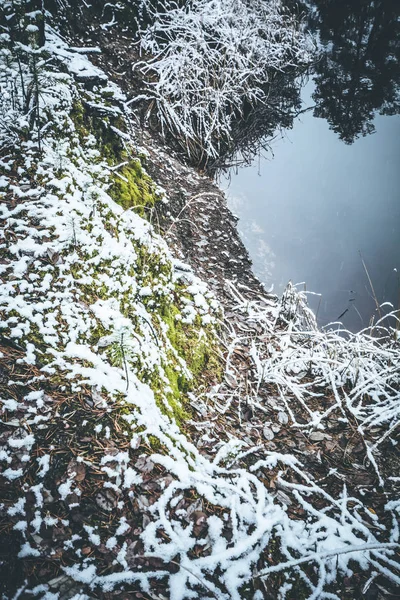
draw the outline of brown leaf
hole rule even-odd
[[[197,500],[190,505],[187,509],[187,516],[189,520],[193,520],[193,515],[197,514],[197,513],[201,514],[205,514],[201,511],[203,511],[203,502],[202,498],[198,498]]]
[[[230,374],[226,372],[225,376],[225,380],[229,387],[233,389],[236,389],[238,386],[238,382],[236,378]]]
[[[143,530],[149,525],[151,521],[150,517],[147,514],[143,514],[142,525]]]
[[[204,512],[200,511],[195,511],[190,515],[190,520],[194,522],[193,531],[193,536],[198,537],[206,531],[207,527],[207,516]]]
[[[116,506],[117,500],[116,496],[111,489],[104,489],[97,494],[95,500],[97,505],[103,510],[110,512]]]
[[[129,566],[131,566],[136,563],[137,565],[137,560],[139,556],[143,553],[143,545],[141,541],[139,540],[135,540],[137,541],[134,541],[128,546],[126,555],[126,559]]]
[[[154,463],[151,461],[149,457],[145,456],[146,457],[139,457],[136,462],[135,467],[140,471],[144,473],[148,473],[152,471],[154,467]]]
[[[68,477],[73,478],[78,482],[80,482],[84,480],[86,476],[86,467],[83,462],[79,462],[75,459],[72,459],[69,463],[67,469]]]
[[[332,450],[336,447],[336,443],[332,441],[326,441],[325,443],[325,447],[327,451],[331,451]]]

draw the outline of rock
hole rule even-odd
[[[87,89],[92,90],[96,85],[103,87],[109,82],[107,76],[99,71],[95,74],[88,71],[81,70],[74,73],[74,76],[77,81],[83,83]]]

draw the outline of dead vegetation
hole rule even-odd
[[[57,211],[72,188],[82,201],[78,208],[104,232],[111,247],[135,232],[144,244],[156,244],[159,263],[166,266],[159,233],[163,233],[180,258],[167,270],[187,304],[199,291],[183,292],[191,284],[206,288],[192,273],[197,273],[216,294],[224,310],[216,329],[224,372],[222,380],[207,369],[193,389],[178,390],[191,416],[177,428],[175,415],[165,415],[149,392],[171,387],[171,381],[156,379],[151,369],[137,369],[131,356],[115,365],[97,341],[116,332],[106,326],[108,313],[89,327],[83,340],[87,354],[71,355],[51,369],[45,351],[51,346],[36,329],[28,338],[3,334],[0,351],[1,421],[1,579],[4,598],[134,598],[155,599],[196,597],[225,599],[250,598],[301,598],[392,598],[399,583],[398,554],[399,464],[396,448],[398,441],[398,341],[370,336],[347,339],[319,332],[302,296],[289,287],[282,300],[267,294],[251,272],[250,263],[222,194],[209,180],[179,163],[147,132],[135,127],[133,140],[144,167],[156,183],[166,189],[166,202],[148,210],[154,229],[134,214],[131,221],[124,211],[117,224],[101,204],[88,207],[87,188],[81,193],[78,176],[57,200]],[[19,210],[17,219],[5,212],[3,270],[11,268],[14,257],[9,248],[23,237],[18,226],[44,228],[52,214],[47,208],[38,222],[29,220],[36,200],[18,193],[40,188],[31,170],[31,179],[18,187],[17,171],[12,171],[12,186],[4,193],[7,211]],[[156,274],[139,269],[150,262],[145,251],[133,270],[113,265],[114,278],[106,288],[80,279],[86,265],[79,255],[73,263],[73,280],[77,290],[84,281],[85,301],[74,295],[71,313],[87,315],[87,291],[95,289],[94,301],[120,298],[121,290],[111,286],[128,271],[130,285],[136,276],[142,289],[152,284]],[[147,329],[128,313],[133,337],[159,355],[167,343],[161,320],[156,318],[166,281],[140,304],[140,313],[153,324]],[[45,252],[44,244],[56,241],[49,235],[41,238],[38,263],[55,274],[51,291],[55,290],[61,266],[87,236],[77,213],[65,248]],[[37,267],[31,262],[26,275],[7,278],[21,291]],[[43,297],[43,291],[35,288],[26,296],[29,307]],[[29,340],[40,349],[33,361],[26,351]],[[120,301],[121,312],[137,295],[129,293]],[[16,312],[8,326],[24,323],[24,315]],[[92,362],[102,357],[101,370],[90,372]],[[138,250],[137,238],[130,239],[125,248]],[[68,204],[57,217],[72,218]],[[52,194],[63,174],[51,179]],[[95,248],[98,253],[107,245],[101,237]],[[106,262],[100,266],[103,275],[111,265]],[[64,324],[57,323],[57,333],[65,332]],[[105,387],[114,376],[115,388]],[[175,289],[174,304],[181,300]]]

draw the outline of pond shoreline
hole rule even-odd
[[[52,30],[48,32],[50,60],[44,64],[49,102],[42,109],[50,127],[30,130],[28,140],[18,131],[17,145],[0,126],[9,146],[1,179],[4,253],[1,266],[4,283],[0,367],[2,393],[1,458],[5,466],[0,479],[3,544],[0,555],[0,585],[4,585],[4,598],[39,596],[48,600],[143,598],[217,598],[221,600],[315,597],[363,599],[365,586],[390,598],[396,585],[398,487],[400,468],[395,439],[400,411],[397,401],[399,348],[393,341],[354,336],[349,340],[319,331],[302,294],[289,285],[281,298],[267,292],[255,275],[224,193],[208,177],[183,164],[158,133],[140,124],[140,112],[131,108],[141,83],[130,74],[139,60],[131,38],[92,19],[78,24],[85,43],[97,48],[86,57],[78,34],[72,46]],[[18,54],[13,46],[12,74],[18,73]],[[30,74],[28,58],[22,67]]]

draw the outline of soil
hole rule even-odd
[[[338,413],[332,413],[322,438],[292,427],[289,422],[281,422],[276,406],[279,400],[276,389],[265,384],[256,389],[256,369],[250,353],[251,342],[267,334],[244,311],[237,311],[237,290],[247,302],[256,302],[261,306],[280,306],[276,296],[269,295],[252,271],[251,261],[236,228],[237,220],[228,208],[226,198],[213,180],[184,163],[181,156],[161,138],[158,131],[142,124],[139,112],[136,127],[137,145],[145,151],[145,167],[150,176],[165,190],[168,201],[160,203],[148,213],[148,217],[176,251],[177,255],[208,283],[223,306],[225,316],[220,342],[227,347],[233,337],[241,338],[241,345],[236,344],[232,360],[235,376],[227,376],[219,388],[218,393],[224,408],[198,403],[192,404],[196,420],[187,424],[186,429],[191,439],[206,457],[214,458],[216,441],[240,438],[250,446],[296,455],[310,474],[333,496],[339,496],[345,482],[349,496],[362,496],[363,502],[384,521],[384,506],[389,498],[380,487],[376,472],[366,459],[365,442],[353,421],[338,421]],[[107,32],[94,24],[90,37],[85,40],[85,46],[100,45],[102,54],[93,54],[92,60],[123,88],[129,98],[133,98],[142,90],[137,68],[139,57],[131,38],[115,28]],[[363,592],[369,573],[356,573],[352,579],[344,578],[333,585],[332,590],[344,600],[396,598],[396,589],[380,575]],[[163,566],[141,558],[140,533],[146,524],[146,510],[127,499],[129,527],[129,565],[156,569]],[[77,482],[83,489],[87,485],[87,514],[104,513],[104,527],[112,525],[118,498],[98,496],[95,485],[100,472],[87,473],[77,472]],[[144,460],[141,470],[146,476],[136,495],[145,506],[155,502],[170,476]],[[264,470],[260,475],[270,493],[286,499],[290,517],[302,520],[304,514],[287,489],[278,484],[276,470]],[[68,424],[61,417],[50,432],[61,462],[70,460],[66,449],[72,446]],[[208,515],[207,502],[200,503],[188,493],[175,510],[196,506],[191,511],[199,539],[205,535],[204,523]],[[80,422],[94,413],[90,390],[85,390],[64,409],[67,420],[72,412]],[[56,554],[54,561],[42,566],[46,577],[54,576],[54,590],[61,592],[61,598],[70,598],[74,588],[68,578],[61,577]],[[400,470],[396,449],[389,440],[382,444],[381,455],[386,458],[378,463],[383,476],[399,476]],[[7,381],[14,375],[10,370],[11,362],[17,359],[19,350],[5,345],[0,363],[0,377]],[[264,598],[276,598],[277,581],[271,577],[260,590]],[[97,560],[111,563],[115,555],[100,546]],[[144,594],[109,593],[106,598],[123,597],[155,598]],[[57,539],[46,540],[56,551],[66,533],[60,529]],[[256,452],[250,457],[243,457],[238,464],[248,467],[259,458]],[[152,452],[150,447],[129,450],[133,457]],[[260,557],[259,569],[280,556]],[[80,438],[73,443],[88,444],[93,452],[94,439]],[[34,373],[21,373],[21,381],[30,381]],[[122,436],[113,438],[122,446],[127,443]],[[77,471],[77,464],[68,462],[68,469]],[[273,436],[265,429],[265,421],[269,421]],[[168,567],[172,573],[177,566],[172,560]],[[326,394],[324,401],[327,405],[334,400]],[[22,397],[26,391],[23,387],[15,393]],[[295,417],[301,422],[302,414],[299,408]],[[294,481],[296,476],[286,473],[285,477]],[[301,598],[294,588],[292,598]],[[82,46],[82,39],[76,39],[76,45]],[[162,587],[152,591],[162,594]],[[373,443],[375,432],[371,432],[370,439]],[[77,522],[83,516],[76,512]],[[17,560],[12,568],[18,569]]]
[[[136,127],[137,143],[146,151],[145,167],[150,176],[166,191],[168,201],[157,206],[149,215],[156,228],[162,233],[181,259],[192,267],[196,274],[208,283],[221,303],[231,328],[239,334],[246,332],[247,339],[235,354],[235,370],[242,375],[237,379],[225,381],[219,391],[222,398],[234,390],[235,398],[223,414],[216,413],[198,414],[195,425],[188,424],[188,434],[204,454],[213,457],[215,440],[239,437],[250,445],[261,444],[267,449],[296,455],[311,475],[333,496],[339,496],[345,483],[349,495],[361,496],[374,513],[383,519],[387,495],[380,487],[377,475],[366,457],[366,439],[361,436],[355,422],[350,417],[347,423],[336,418],[342,416],[336,412],[330,415],[324,437],[319,437],[278,422],[276,407],[276,389],[263,385],[258,391],[262,411],[245,402],[240,403],[240,396],[246,397],[248,389],[255,381],[254,365],[249,356],[250,341],[260,334],[258,326],[233,309],[237,301],[232,292],[232,284],[246,300],[267,304],[278,304],[277,297],[268,293],[252,271],[252,263],[237,231],[237,219],[228,208],[226,197],[211,178],[195,169],[162,138],[156,128],[142,123],[139,110]],[[129,37],[114,30],[112,36],[100,30],[94,33],[91,42],[99,45],[102,53],[93,56],[93,61],[121,86],[129,98],[133,98],[142,91],[137,63],[140,58]],[[397,597],[393,586],[380,576],[363,592],[368,574],[358,573],[351,580],[346,578],[331,587],[344,599],[367,598],[371,600]],[[383,478],[400,475],[400,463],[396,447],[388,441],[381,446],[381,458],[378,462]],[[263,434],[264,423],[267,419],[276,425],[277,431],[269,441]],[[266,486],[278,494],[284,492],[278,489],[271,473],[265,473]],[[302,518],[302,511],[297,504],[289,504],[288,511],[293,518]],[[212,425],[208,432],[211,442],[203,441],[202,417],[205,423],[211,419]],[[379,432],[369,432],[369,442],[373,443]],[[274,598],[274,589],[263,591],[267,598]],[[326,397],[324,401],[328,407],[333,398]],[[299,410],[296,418],[301,422],[302,416]]]
[[[226,280],[232,281],[251,296],[267,295],[263,285],[252,272],[252,263],[237,230],[237,220],[228,207],[225,195],[209,176],[198,172],[195,168],[184,163],[186,158],[174,151],[172,139],[168,145],[158,131],[154,123],[144,125],[139,104],[138,109],[138,121],[135,125],[138,145],[144,148],[148,153],[145,165],[149,174],[166,192],[168,200],[167,204],[160,203],[155,210],[155,214],[151,216],[154,224],[179,253],[182,260],[188,262],[199,276],[205,279],[220,300],[229,301],[224,291]],[[98,44],[101,49],[101,54],[93,54],[92,61],[109,75],[110,79],[119,84],[130,100],[143,92],[138,64],[142,58],[138,55],[137,47],[132,44],[132,39],[117,30],[113,30],[113,36],[107,35],[102,29],[93,30],[89,43]]]

